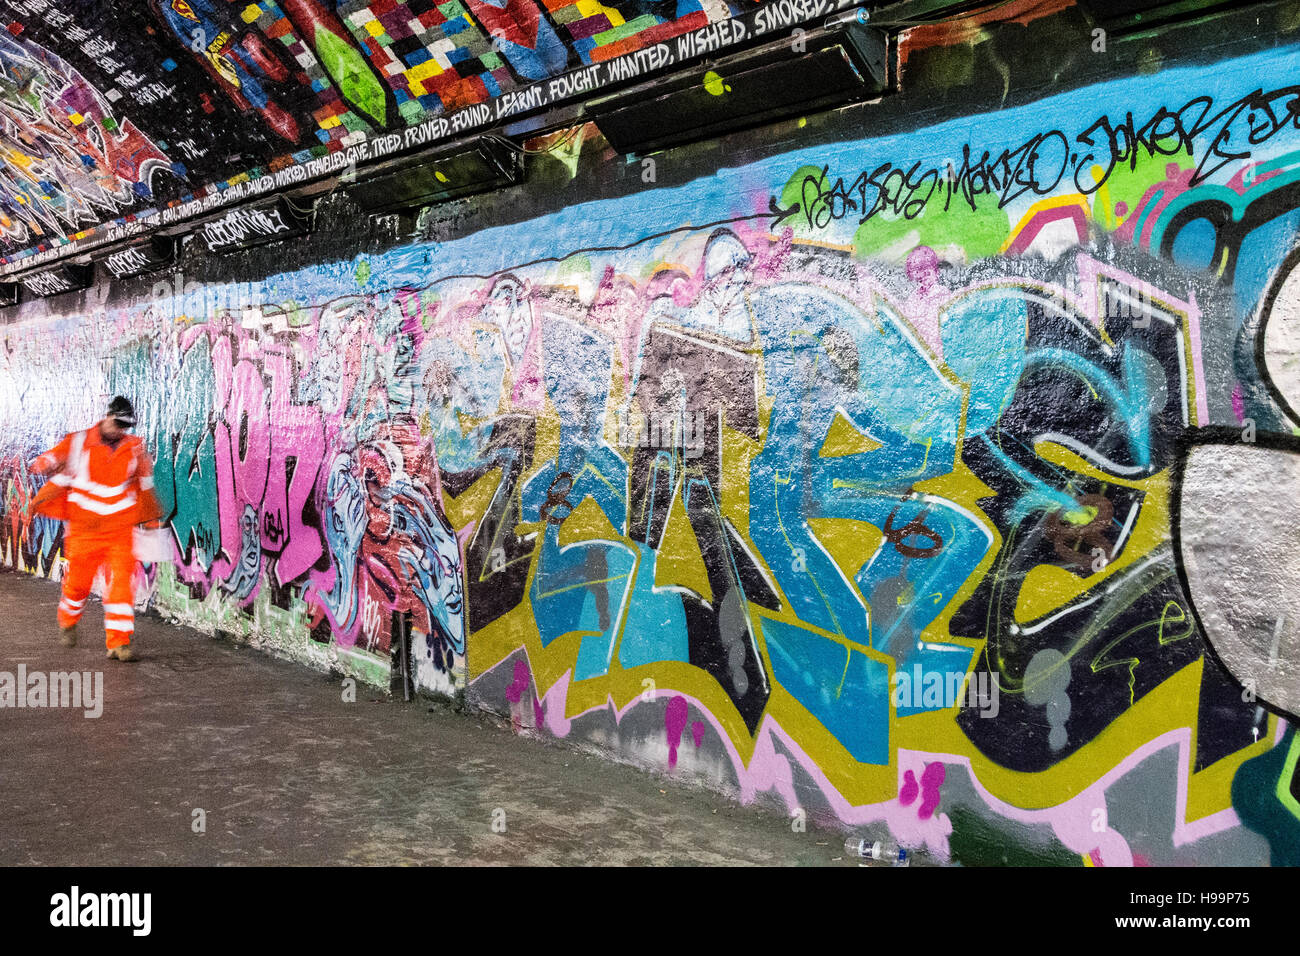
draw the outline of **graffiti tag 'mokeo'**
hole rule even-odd
[[[99,718],[103,711],[103,672],[28,672],[25,664],[19,664],[16,673],[0,670],[0,708],[65,708],[84,709],[84,716],[89,719]]]

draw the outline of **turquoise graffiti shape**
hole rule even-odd
[[[560,525],[570,512],[590,496],[615,527],[621,522],[625,505],[621,490],[626,481],[626,464],[610,449],[600,449],[579,467],[576,474],[560,470],[558,463],[549,464],[525,485],[522,493],[523,519],[527,522],[545,522],[530,597],[543,647],[563,636],[576,633],[583,635],[574,667],[574,680],[583,680],[608,673],[623,607],[637,561],[636,553],[620,541],[585,540],[561,546],[558,539]],[[602,469],[615,472],[608,478]]]
[[[890,699],[888,667],[857,650],[783,622],[764,619],[762,627],[773,676],[789,692],[861,763],[888,764],[890,755],[889,742]]]
[[[991,547],[990,535],[973,517],[942,501],[911,495],[913,484],[948,473],[954,464],[963,397],[960,387],[945,377],[900,316],[881,300],[867,312],[835,293],[796,284],[773,285],[749,298],[764,347],[764,370],[773,405],[766,444],[751,466],[751,534],[781,586],[788,604],[803,620],[866,646],[887,647],[899,666],[919,662],[924,669],[965,672],[972,650],[960,645],[919,641],[920,632],[935,618]],[[862,761],[887,760],[889,702],[886,664],[791,624],[763,621],[774,676]],[[942,540],[941,556],[908,559],[892,542],[883,544],[850,583],[810,529],[809,518],[838,518],[905,527],[915,520],[931,520]],[[873,450],[824,458],[819,453],[837,416],[877,444]],[[971,316],[1007,317],[1018,326],[1022,354],[1026,308],[1012,296],[996,293],[967,305]],[[1014,389],[1018,367],[996,377],[986,373],[974,403],[996,415]],[[869,610],[862,594],[879,598],[893,584],[892,604]],[[897,614],[900,596],[910,594],[908,613]],[[899,713],[926,710],[919,700]]]
[[[192,546],[191,559],[206,573],[222,547],[219,515],[215,442],[211,426],[212,400],[215,390],[209,340],[203,335],[186,352],[176,379],[170,386],[173,393],[184,398],[169,404],[170,416],[161,432],[155,470],[156,493],[164,513],[183,550]]]
[[[608,399],[609,343],[592,331],[572,322],[558,320],[549,327],[545,348],[545,377],[547,392],[561,419],[558,457],[526,482],[521,492],[522,520],[544,524],[530,596],[543,647],[566,634],[583,634],[573,671],[577,681],[608,673],[623,607],[637,560],[636,553],[621,541],[586,540],[559,546],[559,527],[572,511],[590,497],[616,531],[625,531],[627,464],[603,439],[601,421]],[[605,379],[592,383],[592,369],[603,370]]]

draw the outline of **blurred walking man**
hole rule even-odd
[[[153,464],[141,438],[127,433],[136,423],[133,406],[120,395],[111,401],[105,418],[84,431],[68,434],[59,444],[33,461],[28,470],[51,478],[32,499],[31,510],[67,522],[63,552],[68,562],[57,616],[64,646],[75,646],[77,626],[99,568],[106,568],[108,585],[104,603],[107,657],[125,662],[134,658],[131,642],[134,626],[133,574],[136,560],[133,549],[135,525],[158,520],[162,513],[153,489]]]

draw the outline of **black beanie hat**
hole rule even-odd
[[[116,420],[122,425],[133,426],[137,423],[133,407],[128,399],[122,396],[116,396],[109,405],[107,415]]]

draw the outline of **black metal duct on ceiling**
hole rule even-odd
[[[208,251],[222,254],[306,235],[314,227],[314,204],[306,208],[299,207],[285,196],[277,196],[269,203],[245,207],[237,207],[220,216],[200,223],[194,233],[205,243]]]
[[[590,117],[615,149],[623,153],[644,153],[879,96],[888,85],[887,35],[854,18],[846,23],[814,28],[744,52],[714,60],[586,104],[585,114]]]
[[[1251,6],[1239,0],[1080,0],[1080,7],[1096,25],[1117,36],[1141,32],[1192,20],[1202,16],[1225,11],[1231,8]]]
[[[92,264],[83,265],[67,263],[21,276],[18,281],[26,295],[37,298],[52,296],[89,287],[93,283],[94,268]]]
[[[356,184],[348,188],[349,195],[362,206],[372,212],[406,209],[450,200],[505,187],[521,181],[524,173],[520,149],[493,136],[485,135],[457,144],[453,147],[400,163],[372,173],[367,172]]]
[[[142,242],[134,243],[118,250],[98,260],[114,279],[122,279],[160,270],[167,267],[174,261],[176,253],[176,240],[170,236],[155,235]]]

